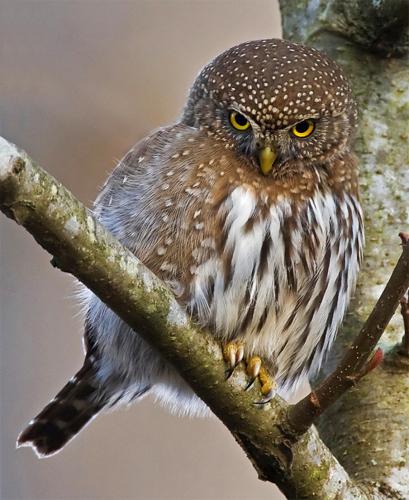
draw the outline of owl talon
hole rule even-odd
[[[249,377],[249,381],[245,387],[245,391],[250,390],[258,377],[261,385],[261,390],[263,397],[260,401],[256,401],[255,404],[265,404],[269,402],[275,394],[276,384],[274,380],[263,365],[261,358],[258,356],[251,356],[246,362],[246,372]],[[244,354],[244,347],[243,343],[237,342],[231,342],[223,346],[223,356],[228,366],[225,372],[226,380],[230,378],[238,364],[243,360]]]
[[[271,394],[258,400],[253,402],[253,404],[258,406],[262,406],[270,402],[274,396],[275,395],[275,391],[272,391]]]
[[[274,387],[270,387],[270,389],[264,388],[264,385],[261,390],[264,395],[264,397],[259,400],[254,402],[255,405],[263,405],[269,403],[274,396],[276,392],[276,387],[274,382]]]
[[[261,391],[264,397],[260,401],[256,401],[255,404],[265,404],[269,402],[275,394],[276,388],[276,383],[267,370],[263,365],[261,358],[257,356],[252,356],[247,363],[247,372],[250,377],[249,381],[244,390],[249,390],[253,385],[258,376],[261,386]]]
[[[259,374],[259,378],[261,385],[261,391],[264,397],[260,401],[256,401],[255,404],[262,405],[268,403],[274,396],[276,391],[277,385],[275,381],[264,366],[261,366]]]
[[[243,360],[244,354],[244,345],[239,342],[231,342],[223,346],[223,356],[228,366],[227,370],[225,371],[226,381],[230,378],[238,364]]]
[[[262,362],[260,357],[256,356],[252,356],[247,362],[247,374],[254,380],[259,376],[261,368],[262,368]]]
[[[251,389],[255,382],[256,378],[255,376],[255,378],[251,378],[245,387],[245,389],[243,390],[247,391]]]
[[[253,385],[256,379],[259,375],[262,364],[261,358],[257,356],[252,356],[247,362],[247,374],[249,375],[250,379],[248,383],[245,388],[245,391],[249,390]]]

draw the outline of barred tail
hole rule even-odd
[[[17,446],[31,446],[40,457],[52,455],[60,450],[93,418],[99,413],[106,403],[99,393],[96,398],[98,388],[94,378],[95,373],[92,364],[87,359],[83,366],[78,372],[63,388],[55,397],[29,424],[20,434],[17,441]]]

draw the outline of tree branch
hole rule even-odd
[[[220,346],[208,333],[199,331],[179,306],[170,290],[93,218],[92,214],[62,185],[38,166],[22,151],[0,137],[0,210],[26,228],[41,246],[53,255],[53,263],[62,270],[74,275],[96,294],[117,314],[156,348],[173,364],[190,385],[227,427],[242,447],[255,467],[261,479],[273,482],[290,498],[344,498],[359,499],[370,498],[369,492],[354,483],[343,468],[323,443],[314,429],[310,429],[296,442],[285,432],[287,404],[277,397],[268,405],[261,407],[253,404],[259,397],[259,385],[247,392],[243,390],[246,384],[245,373],[240,367],[227,382],[224,373],[225,369]]]

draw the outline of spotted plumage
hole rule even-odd
[[[107,181],[95,203],[95,216],[171,288],[182,305],[223,343],[242,341],[245,356],[263,356],[282,394],[292,392],[299,382],[319,367],[332,342],[344,314],[355,282],[363,246],[362,216],[359,203],[356,161],[350,149],[357,115],[349,86],[339,67],[320,51],[280,40],[264,40],[245,43],[228,50],[203,69],[194,83],[180,121],[157,131],[137,144],[122,160]],[[23,432],[18,443],[32,445],[41,456],[58,451],[101,409],[140,398],[150,393],[180,413],[201,414],[208,410],[171,366],[88,290],[84,289],[86,361],[84,367]]]

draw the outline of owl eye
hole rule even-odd
[[[292,127],[291,131],[296,137],[303,138],[310,136],[314,130],[315,126],[314,121],[310,119],[299,122],[296,125]]]
[[[231,111],[229,117],[230,122],[231,124],[236,130],[243,131],[247,130],[251,126],[250,123],[245,116],[235,111]]]

